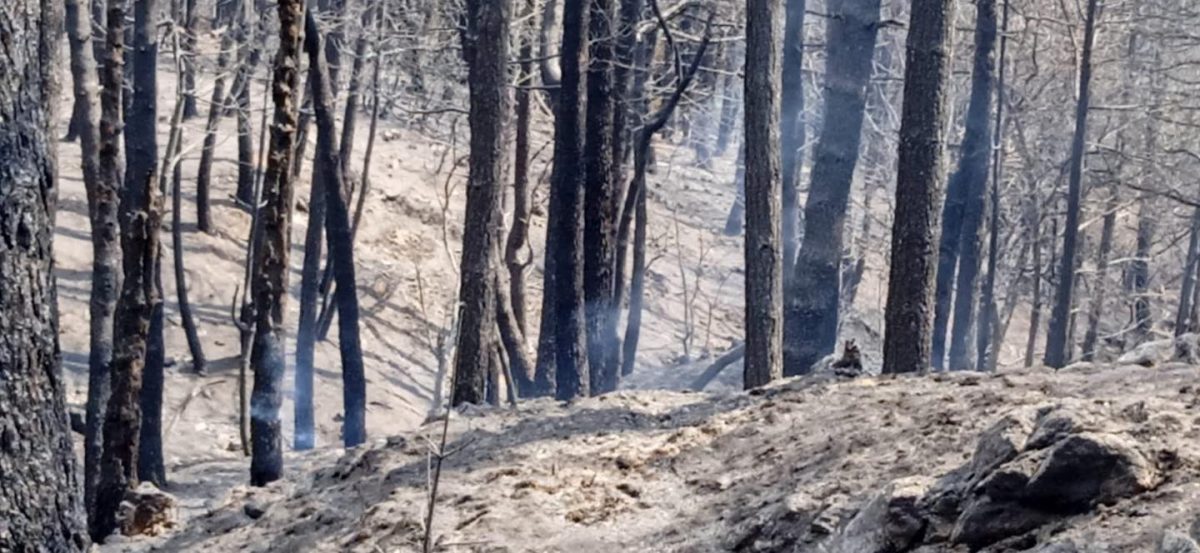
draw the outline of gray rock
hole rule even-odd
[[[1186,534],[1180,532],[1168,530],[1162,536],[1158,544],[1157,553],[1200,553],[1200,545],[1194,540]]]
[[[981,495],[968,504],[959,518],[951,535],[951,542],[965,544],[974,550],[1011,537],[1020,535],[1040,527],[1053,518],[1050,514],[1026,507],[1014,501],[994,501],[985,495]]]
[[[1086,433],[1072,435],[1054,445],[1026,486],[1022,495],[1024,503],[1046,509],[1071,513],[1084,512],[1099,504],[1108,504],[1150,489],[1156,485],[1158,476],[1153,464],[1126,437],[1100,433]]]
[[[1032,432],[1034,423],[1034,412],[1024,408],[1005,415],[981,434],[970,464],[971,471],[977,480],[1004,463],[1010,461],[1025,449],[1025,445]]]
[[[159,489],[149,482],[143,482],[135,489],[127,491],[119,508],[118,519],[122,535],[130,536],[143,535],[156,536],[175,526],[178,517],[177,512],[178,502],[174,496]]]
[[[1073,406],[1066,406],[1059,405],[1040,409],[1034,428],[1025,445],[1025,449],[1042,449],[1048,447],[1070,435],[1096,428],[1096,419],[1093,415]]]
[[[921,477],[909,477],[892,482],[870,499],[833,540],[827,549],[828,553],[888,553],[896,551],[907,551],[916,545],[928,522],[928,518],[919,506],[920,501],[934,483],[932,479]]]

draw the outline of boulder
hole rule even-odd
[[[1005,415],[981,434],[970,463],[970,470],[976,481],[982,478],[997,467],[1013,459],[1024,449],[1033,429],[1034,413],[1027,409],[1013,412]]]
[[[1118,500],[1153,488],[1159,478],[1153,464],[1137,449],[1132,441],[1122,436],[1102,433],[1083,433],[1069,436],[1055,444],[1028,483],[1022,494],[1022,502],[1051,510],[1073,513],[1084,512],[1099,504],[1111,504]]]
[[[922,498],[934,484],[934,480],[924,477],[909,477],[892,482],[871,498],[834,538],[826,549],[830,553],[889,553],[909,550],[920,543],[928,522],[928,517],[919,505]]]
[[[1050,521],[1053,515],[1026,507],[1014,501],[994,501],[986,495],[980,495],[969,503],[958,520],[951,535],[951,542],[965,544],[973,550],[992,544],[1007,538],[1020,535],[1035,529]]]
[[[1157,549],[1157,553],[1200,553],[1200,545],[1188,535],[1180,532],[1168,530],[1164,533],[1159,542]]]
[[[1118,357],[1117,365],[1139,365],[1145,367],[1151,367],[1163,362],[1169,361],[1175,353],[1175,340],[1169,339],[1164,339],[1145,342]]]
[[[127,491],[118,514],[121,534],[128,536],[144,535],[156,536],[175,526],[177,518],[177,509],[178,503],[175,497],[170,494],[160,490],[151,483],[143,482],[136,489]]]
[[[1050,446],[1069,435],[1089,430],[1095,430],[1098,426],[1096,416],[1082,408],[1074,405],[1054,405],[1056,406],[1042,408],[1037,415],[1034,428],[1025,445],[1025,449],[1042,449]]]

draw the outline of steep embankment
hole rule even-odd
[[[1081,368],[1055,373],[1039,369],[990,375],[970,373],[924,377],[872,377],[844,381],[823,375],[788,381],[760,392],[716,395],[661,392],[624,392],[565,406],[544,400],[522,405],[521,411],[473,411],[454,414],[434,522],[434,538],[448,551],[961,551],[1011,537],[990,551],[1154,551],[1166,530],[1183,531],[1167,539],[1182,539],[1200,511],[1200,390],[1197,366],[1166,363],[1157,367]],[[429,454],[442,426],[437,421],[411,433],[357,449],[334,461],[332,452],[294,459],[291,479],[261,491],[238,487],[209,503],[177,533],[151,541],[134,540],[122,547],[158,544],[165,551],[413,551],[419,548],[426,505]]]

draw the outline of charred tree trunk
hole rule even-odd
[[[210,99],[200,160],[198,165],[196,186],[197,190],[196,202],[198,230],[212,234],[211,208],[211,181],[212,167],[216,144],[217,130],[226,100],[225,93],[225,81],[231,51],[235,46],[234,36],[243,31],[239,30],[229,30],[223,35],[218,52],[216,74]]]
[[[250,204],[253,200],[253,189],[256,176],[256,165],[254,159],[253,129],[250,117],[250,97],[252,86],[252,76],[260,61],[262,48],[259,41],[265,39],[264,25],[261,20],[252,34],[245,29],[249,26],[249,15],[243,15],[248,19],[240,24],[243,29],[239,33],[240,44],[239,48],[244,51],[244,56],[231,88],[232,108],[236,111],[238,139],[238,176],[236,194],[237,199],[244,204]]]
[[[746,152],[744,143],[739,146],[738,156],[735,166],[735,199],[732,205],[724,227],[724,235],[729,236],[738,236],[743,232],[745,215],[745,161]]]
[[[543,318],[550,318],[549,333],[554,336],[547,349],[554,357],[555,395],[557,399],[568,400],[589,395],[589,372],[586,336],[584,288],[584,255],[583,246],[585,170],[583,166],[586,80],[583,71],[587,64],[586,33],[588,26],[588,3],[584,0],[564,0],[561,55],[561,85],[558,93],[550,207],[550,224],[547,237],[548,255],[553,257],[552,271],[554,276],[547,279],[546,293],[553,294],[550,310],[544,311]],[[539,343],[539,355],[545,350]]]
[[[119,285],[119,248],[117,226],[117,195],[122,177],[119,156],[120,86],[115,87],[112,94],[105,94],[105,105],[112,113],[105,112],[99,103],[90,10],[84,10],[79,0],[69,0],[65,3],[66,25],[69,42],[75,109],[80,110],[80,138],[82,173],[87,195],[93,257],[91,293],[89,303],[89,334],[90,338],[88,392],[86,410],[84,485],[85,506],[92,511],[102,445],[101,434],[104,408],[107,402],[109,386],[109,367],[112,357],[113,318]],[[116,79],[120,78],[121,61],[118,56]]]
[[[722,104],[716,142],[716,155],[720,156],[726,152],[734,137],[740,110],[742,106],[738,83],[739,79],[738,72],[744,62],[744,53],[741,47],[734,44],[727,44],[725,48],[724,67],[725,74],[722,79]]]
[[[1154,322],[1150,311],[1149,282],[1150,273],[1149,268],[1152,247],[1157,230],[1156,215],[1152,197],[1143,196],[1139,207],[1138,222],[1136,234],[1136,248],[1135,255],[1130,267],[1134,301],[1133,309],[1138,340],[1144,339],[1149,335]]]
[[[1191,313],[1193,308],[1191,304],[1196,282],[1197,260],[1200,256],[1200,208],[1196,208],[1193,212],[1189,232],[1190,236],[1186,259],[1183,269],[1179,299],[1179,303],[1175,321],[1174,333],[1176,337],[1187,332],[1189,327],[1195,322],[1191,320]]]
[[[1067,207],[1064,229],[1063,248],[1060,263],[1059,279],[1047,337],[1046,351],[1044,361],[1047,366],[1060,368],[1068,362],[1068,332],[1071,320],[1074,292],[1077,245],[1081,198],[1081,186],[1085,149],[1092,69],[1092,55],[1095,33],[1098,0],[1088,0],[1085,18],[1084,42],[1081,56],[1075,130],[1072,147],[1067,195]]]
[[[846,0],[830,6],[831,16],[826,44],[829,73],[826,78],[824,125],[815,150],[810,189],[804,213],[804,233],[785,312],[784,366],[785,374],[792,375],[807,373],[814,363],[834,349],[838,331],[839,275],[846,208],[860,145],[867,87],[872,67],[872,59],[879,27],[880,0]]]
[[[999,255],[1000,207],[1000,187],[1002,183],[1005,146],[1004,141],[1004,115],[1007,49],[1009,22],[1009,0],[1004,0],[997,76],[995,118],[995,125],[992,143],[992,170],[990,202],[989,243],[987,266],[987,276],[983,284],[982,299],[983,313],[978,323],[977,342],[977,369],[982,370],[995,370],[998,350],[1003,342],[999,340],[993,340],[993,327],[999,320],[995,296]],[[1002,329],[994,329],[1002,336],[1007,329],[1007,322]],[[1011,308],[1012,302],[1011,298],[1006,304]],[[1017,282],[1011,284],[1015,291]]]
[[[495,318],[495,280],[492,274],[494,241],[499,239],[500,212],[499,203],[502,188],[505,126],[509,108],[507,91],[508,35],[511,14],[508,2],[495,3],[484,0],[470,0],[467,5],[467,27],[463,36],[463,48],[469,71],[471,140],[460,288],[460,311],[452,395],[452,404],[456,406],[465,403],[483,404],[485,400],[485,383],[491,363],[490,354]]]
[[[974,326],[984,216],[986,211],[988,172],[992,151],[992,132],[991,109],[995,78],[995,48],[997,37],[996,0],[980,0],[976,2],[977,8],[974,63],[971,96],[968,108],[962,154],[958,169],[953,178],[964,182],[954,187],[961,193],[962,219],[956,222],[960,228],[944,227],[944,234],[954,233],[958,236],[943,236],[938,256],[949,255],[957,260],[957,272],[948,271],[956,277],[948,366],[952,370],[969,368],[969,339]],[[939,260],[939,266],[950,266],[956,262]],[[941,369],[941,360],[936,360],[937,366]]]
[[[1041,222],[1035,205],[1030,228],[1031,235],[1030,240],[1032,247],[1032,290],[1030,324],[1029,332],[1027,338],[1023,366],[1032,367],[1035,357],[1037,336],[1039,335],[1042,311],[1042,288],[1043,274],[1042,251]]]
[[[180,41],[183,52],[183,63],[182,74],[184,97],[183,118],[188,119],[198,116],[197,100],[195,95],[196,87],[195,69],[196,51],[196,0],[182,0],[182,37]]]
[[[530,166],[530,129],[532,97],[530,87],[534,76],[533,58],[533,34],[535,30],[534,15],[536,8],[534,0],[526,0],[523,15],[529,22],[522,40],[519,56],[522,61],[519,66],[517,80],[519,85],[515,92],[515,148],[513,168],[513,212],[504,252],[504,263],[508,273],[511,308],[517,325],[523,335],[528,335],[526,308],[526,269],[530,263],[529,259],[522,260],[522,251],[529,251],[529,226],[531,214]],[[533,395],[533,389],[521,389],[522,396]]]
[[[1112,245],[1119,199],[1115,186],[1111,191],[1105,211],[1103,219],[1100,242],[1096,254],[1096,270],[1092,292],[1092,296],[1082,350],[1083,360],[1092,361],[1096,358],[1096,349],[1099,337],[1099,331],[1100,319],[1103,314],[1105,299],[1107,291],[1107,273],[1110,253]]]
[[[746,389],[760,387],[780,377],[782,372],[783,288],[783,245],[781,239],[780,110],[780,31],[775,22],[779,15],[778,2],[771,0],[747,0],[745,102],[746,198],[745,277],[745,299],[746,345],[744,383]]]
[[[0,180],[5,188],[0,200],[0,288],[0,360],[0,428],[5,428],[0,466],[4,482],[0,487],[0,500],[4,513],[0,551],[48,551],[70,553],[89,550],[66,410],[65,391],[67,387],[61,368],[53,259],[53,224],[57,198],[56,149],[52,136],[57,95],[57,33],[46,31],[62,24],[58,1],[16,0],[0,8],[0,55],[5,61],[5,77],[0,80],[0,118],[6,128],[0,135]]]
[[[302,0],[280,0],[278,4],[279,30],[279,48],[274,64],[273,88],[274,110],[268,163],[261,190],[263,207],[258,212],[263,244],[256,251],[253,285],[255,328],[251,357],[254,384],[251,399],[251,432],[252,456],[250,472],[252,486],[262,486],[279,479],[282,474],[282,447],[280,418],[281,390],[286,361],[284,319],[288,285],[291,215],[294,191],[290,173],[296,126],[296,98],[299,83],[300,51],[304,6]]]
[[[133,52],[133,97],[126,115],[125,152],[126,171],[120,202],[120,214],[123,284],[115,315],[114,332],[114,357],[111,372],[111,391],[103,427],[104,445],[96,502],[97,521],[93,526],[93,538],[100,542],[117,527],[117,510],[127,489],[136,486],[142,413],[141,397],[144,373],[152,362],[150,349],[154,329],[154,312],[161,304],[160,290],[155,278],[160,256],[159,232],[162,215],[161,195],[157,175],[158,146],[156,132],[157,92],[155,67],[157,56],[156,19],[156,0],[138,0],[134,3]],[[116,15],[110,8],[109,17]]]
[[[353,241],[348,207],[344,191],[343,174],[335,143],[334,100],[322,52],[322,38],[314,16],[310,11],[305,20],[305,46],[309,59],[309,76],[313,93],[314,118],[317,124],[316,167],[321,169],[327,212],[327,231],[336,284],[335,300],[338,308],[339,349],[342,363],[344,416],[342,432],[344,447],[354,447],[366,441],[366,388],[359,329],[359,309],[354,262]]]
[[[590,60],[586,80],[587,86],[584,163],[586,176],[584,206],[584,288],[587,329],[587,344],[590,390],[593,395],[615,390],[619,378],[615,322],[612,315],[613,257],[615,253],[616,213],[613,126],[615,108],[613,76],[614,48],[612,37],[616,13],[613,0],[591,0],[590,7],[588,48]]]
[[[938,231],[937,210],[945,175],[943,166],[948,130],[950,86],[949,81],[953,63],[953,45],[952,40],[955,0],[914,0],[906,48],[905,86],[900,134],[895,217],[892,232],[891,267],[887,298],[883,369],[886,373],[926,372],[930,365],[933,297],[936,266],[935,247]]]
[[[783,41],[780,134],[782,194],[783,272],[787,281],[794,273],[794,266],[800,238],[800,223],[799,178],[803,164],[803,151],[806,140],[806,129],[804,117],[804,90],[803,67],[804,29],[806,0],[787,0]]]

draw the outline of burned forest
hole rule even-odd
[[[413,552],[1200,553],[1200,185],[1200,8],[1182,0],[8,0],[0,15],[0,552]]]

